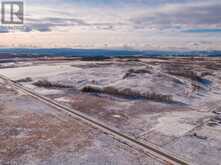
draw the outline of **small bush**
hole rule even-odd
[[[135,74],[145,74],[146,73],[151,74],[151,71],[146,69],[139,69],[137,70],[132,69],[128,70],[128,71],[123,77],[123,79],[127,79],[126,78],[135,76]]]
[[[33,83],[33,85],[40,87],[49,88],[72,88],[74,87],[66,85],[55,83],[53,83],[46,80],[40,80],[38,81]]]
[[[33,81],[32,78],[28,77],[26,78],[17,80],[16,82],[18,83],[25,82],[29,82]]]
[[[88,86],[86,86],[81,89],[82,92],[91,93],[101,93],[102,91],[100,88],[96,87]]]
[[[108,93],[106,94],[119,95],[119,90],[113,87],[105,87],[103,90],[103,92]]]

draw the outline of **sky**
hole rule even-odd
[[[221,50],[221,0],[24,0],[24,7],[25,11],[24,20],[24,24],[18,26],[12,25],[11,26],[0,24],[0,48],[84,48],[127,49],[150,50]]]

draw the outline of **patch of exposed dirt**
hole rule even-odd
[[[0,156],[3,162],[7,162],[29,154],[41,160],[47,159],[55,153],[61,151],[66,151],[71,150],[71,152],[78,152],[82,150],[86,147],[90,146],[93,137],[88,133],[89,129],[80,125],[70,118],[69,121],[64,121],[52,115],[48,114],[39,114],[23,112],[12,112],[4,109],[4,115],[0,115],[0,135],[1,133],[0,140]]]
[[[72,107],[78,110],[87,114],[91,115],[100,111],[104,111],[105,113],[105,106],[110,105],[111,102],[104,98],[94,96],[92,95],[80,94],[78,95],[73,96],[69,99],[71,100]]]
[[[6,95],[7,94],[16,94],[19,93],[11,88],[6,88],[5,85],[1,84],[0,85],[0,94]]]

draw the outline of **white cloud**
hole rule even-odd
[[[124,0],[119,7],[94,5],[95,6],[86,6],[73,3],[66,3],[62,4],[61,2],[50,4],[49,1],[44,5],[36,5],[27,2],[25,8],[25,23],[23,28],[18,28],[17,32],[13,31],[13,33],[5,27],[0,27],[0,44],[9,47],[82,47],[102,48],[107,46],[112,47],[132,47],[136,49],[221,49],[220,42],[220,34],[211,35],[205,34],[191,34],[183,33],[184,30],[194,28],[217,28],[221,27],[221,2],[213,0],[209,1],[201,0],[188,0],[184,3],[175,3],[175,0],[158,0],[159,3],[154,3],[155,1],[146,1],[142,0],[138,2],[130,0],[128,5],[121,5],[127,0]],[[152,2],[154,5],[149,6]]]

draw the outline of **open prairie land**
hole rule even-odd
[[[200,57],[190,58],[109,58],[105,59],[87,58],[64,58],[12,59],[0,62],[0,74],[6,76],[14,82],[42,96],[49,98],[58,103],[89,116],[144,144],[152,144],[195,164],[203,164],[220,165],[221,145],[221,58]],[[132,147],[128,146],[97,129],[52,108],[14,89],[6,81],[0,80],[0,87],[0,164],[15,163],[28,164],[32,162],[36,164],[60,164],[59,160],[65,164],[102,164],[149,164],[164,164],[158,160],[138,151]]]

